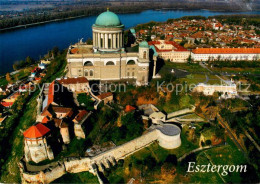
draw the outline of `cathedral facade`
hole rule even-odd
[[[67,77],[85,77],[89,80],[112,81],[118,81],[126,79],[134,79],[137,85],[147,85],[149,78],[149,71],[151,60],[155,63],[156,57],[150,57],[150,47],[146,41],[141,42],[139,45],[138,51],[127,51],[124,47],[124,26],[116,14],[108,10],[98,16],[95,23],[92,27],[93,37],[93,45],[88,45],[81,42],[70,46],[67,55],[67,68],[68,70]],[[155,75],[155,70],[156,64],[154,64],[154,69],[153,75]]]

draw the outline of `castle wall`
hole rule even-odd
[[[159,130],[157,130],[158,134],[159,134],[158,137],[159,145],[164,148],[167,149],[173,149],[179,147],[181,145],[181,141],[180,134],[173,136],[169,136],[164,134]]]
[[[71,173],[75,173],[87,171],[94,173],[93,172],[92,164],[96,164],[100,170],[102,166],[109,167],[110,164],[114,165],[119,159],[123,159],[132,154],[148,146],[155,141],[158,140],[160,145],[165,148],[170,149],[178,147],[181,143],[180,139],[180,135],[174,136],[167,136],[162,133],[159,130],[155,129],[135,139],[124,144],[111,149],[93,157],[89,157],[69,158],[65,159],[61,162],[57,162],[56,166],[45,170],[36,172],[32,172],[26,171],[24,163],[20,161],[20,167],[22,180],[26,183],[40,183],[38,182],[45,183],[49,183],[60,177],[68,172]]]

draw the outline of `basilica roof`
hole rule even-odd
[[[120,20],[118,16],[114,13],[109,11],[108,9],[107,11],[100,14],[97,18],[95,24],[97,26],[112,27],[116,26],[120,26],[122,25]]]

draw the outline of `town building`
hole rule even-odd
[[[223,60],[233,60],[231,61],[240,60],[247,60],[245,61],[259,60],[260,58],[260,48],[197,48],[193,50],[192,51],[191,56],[194,61],[204,61]]]
[[[220,93],[223,98],[233,98],[238,95],[237,91],[237,87],[235,83],[230,82],[230,84],[223,85],[225,84],[219,85],[212,85],[208,84],[200,83],[192,90],[196,92],[202,93],[207,96],[210,96],[217,92]]]
[[[73,92],[88,92],[90,88],[89,86],[89,82],[87,78],[85,77],[78,77],[76,78],[69,78],[57,79],[57,83],[58,82],[63,86],[67,88],[69,88],[67,89]]]
[[[108,93],[103,93],[97,96],[97,97],[99,100],[104,101],[104,104],[111,103],[113,102],[113,94],[110,92],[106,92]]]
[[[124,48],[124,26],[116,14],[108,10],[98,16],[95,23],[92,27],[93,37],[93,45],[88,45],[82,42],[70,46],[67,55],[67,67],[68,71],[67,76],[71,78],[76,77],[85,77],[89,80],[112,81],[134,79],[137,85],[147,85],[149,80],[149,69],[151,61],[156,62],[156,57],[150,57],[150,48],[147,42],[144,41],[139,44],[139,51],[136,52],[129,49]],[[156,68],[156,64],[152,65]],[[156,76],[154,72],[152,76]]]
[[[85,131],[87,127],[86,126],[84,123],[85,123],[87,119],[91,114],[91,112],[87,112],[86,110],[79,110],[78,114],[77,114],[73,120],[74,124],[74,131],[75,135],[78,139],[83,138],[84,140],[86,136],[85,132],[87,131]]]
[[[172,62],[177,62],[182,63],[186,62],[190,55],[190,51],[189,51],[175,42],[173,41],[157,40],[159,41],[151,41],[150,40],[149,45],[153,45],[155,47],[156,51],[158,54],[158,56],[166,61],[168,60]]]

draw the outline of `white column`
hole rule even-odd
[[[98,46],[98,33],[95,33],[95,44],[97,48]]]
[[[100,33],[96,33],[98,34],[98,39],[97,40],[98,44],[97,44],[100,49],[100,39],[101,41],[100,37]]]
[[[117,33],[117,34],[117,48],[120,48],[119,44],[120,46],[119,33]]]
[[[113,48],[116,48],[116,34],[113,34]]]
[[[155,78],[156,74],[156,70],[157,58],[154,58],[154,63],[153,74],[153,78]]]
[[[120,33],[120,49],[122,46],[122,33]]]
[[[108,34],[105,33],[105,47],[107,50],[108,46]]]
[[[102,40],[102,48],[105,48],[105,34],[103,32],[102,37],[103,35]]]
[[[95,32],[93,32],[93,45],[95,48]]]

